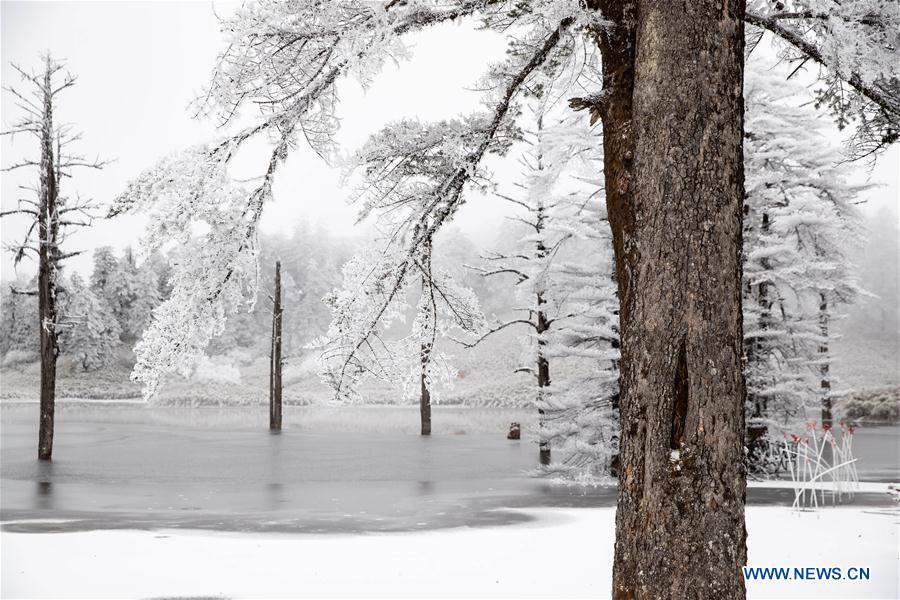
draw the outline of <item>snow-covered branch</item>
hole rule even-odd
[[[748,5],[745,19],[749,24],[771,33],[782,43],[782,57],[801,65],[811,60],[827,70],[820,78],[825,87],[818,92],[817,102],[831,111],[841,127],[854,118],[858,119],[852,145],[856,157],[868,156],[891,144],[900,137],[900,73],[898,57],[900,46],[900,13],[894,0],[815,0],[772,3],[764,0],[759,0]]]

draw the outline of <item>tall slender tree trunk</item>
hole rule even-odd
[[[535,316],[535,328],[537,340],[537,366],[539,446],[539,464],[544,465],[549,465],[551,461],[551,445],[546,433],[544,402],[545,402],[545,388],[550,385],[549,364],[546,351],[547,341],[544,336],[551,326],[546,314],[546,302],[542,285],[536,295]],[[546,215],[544,206],[541,201],[536,209],[535,230],[538,239],[536,245],[535,255],[538,264],[544,264],[549,252],[543,238]],[[537,165],[538,170],[543,170],[542,154],[538,154]],[[538,120],[538,131],[542,131],[542,115]]]
[[[270,430],[280,431],[282,427],[282,338],[282,320],[283,314],[281,280],[281,262],[276,260],[275,271],[275,285],[273,303],[273,318],[270,362]]]
[[[738,0],[677,2],[596,0],[610,26],[597,31],[603,59],[604,94],[599,109],[604,126],[605,176],[609,218],[612,229],[619,291],[621,347],[620,376],[621,437],[613,592],[615,598],[744,598],[745,592],[741,569],[746,560],[744,514],[745,480],[743,450],[745,388],[742,371],[741,266],[741,214],[743,195],[742,127],[743,3]]]
[[[829,326],[828,303],[827,296],[824,293],[820,294],[819,317],[819,324],[821,340],[819,347],[818,346],[820,369],[820,386],[822,397],[821,418],[823,427],[831,427],[833,421],[830,370],[829,347],[828,341],[829,337]]]
[[[613,440],[616,445],[616,452],[610,457],[609,470],[612,477],[618,478],[620,471],[620,461],[618,449],[618,437]],[[618,415],[620,411],[620,390],[617,385],[610,399],[610,405],[614,414]],[[612,349],[620,351],[621,347],[618,322],[617,321],[612,324],[614,336],[610,343]],[[620,360],[618,358],[611,360],[611,367],[615,373],[619,373],[620,365]],[[612,313],[617,320],[620,311],[617,307]],[[611,274],[613,281],[616,280],[615,268]]]
[[[426,436],[431,435],[431,398],[427,383],[427,371],[431,349],[430,344],[424,343],[421,346],[421,372],[420,381],[421,385],[420,398],[420,409],[421,435]]]
[[[536,331],[538,339],[537,378],[539,410],[539,433],[540,437],[539,446],[539,461],[541,465],[549,465],[551,461],[551,446],[549,441],[546,437],[543,405],[544,397],[544,389],[550,385],[549,362],[546,356],[546,341],[543,336],[549,328],[549,322],[542,307],[547,303],[540,292],[537,299]]]
[[[772,311],[773,307],[773,299],[769,291],[771,283],[767,280],[762,280],[757,287],[757,300],[760,310],[758,327],[760,332],[746,347],[746,366],[751,367],[763,367],[753,369],[757,376],[765,369],[764,365],[771,355],[771,343],[765,333],[773,327]],[[751,418],[746,425],[746,439],[748,463],[751,468],[758,466],[760,456],[766,452],[766,438],[768,431],[766,419],[768,415],[768,396],[747,389],[747,404],[751,412]],[[761,236],[767,236],[770,230],[770,219],[768,213],[762,213],[760,226]],[[765,258],[761,260],[761,267],[768,272],[771,268],[771,262]],[[745,210],[745,224],[748,216]],[[749,289],[753,293],[752,284]]]
[[[428,370],[432,348],[432,343],[428,340],[423,340],[420,346],[420,432],[421,436],[430,436],[432,428],[431,409],[431,397],[428,385]],[[431,283],[431,270],[432,250],[430,240],[426,245],[424,251],[425,272],[422,277],[422,290],[424,306],[429,313],[429,330],[437,324],[433,321],[438,317],[434,313],[431,301],[432,288]]]
[[[56,275],[58,255],[57,242],[59,224],[57,203],[58,197],[58,183],[54,155],[54,146],[52,87],[50,62],[48,57],[44,79],[43,112],[41,135],[41,153],[39,198],[40,206],[38,219],[39,237],[39,261],[38,284],[40,331],[40,357],[41,361],[40,390],[40,412],[38,458],[42,460],[50,460],[52,456],[54,428],[56,363],[59,353],[57,323],[57,284]]]

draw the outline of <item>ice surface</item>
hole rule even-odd
[[[376,433],[353,421],[361,416],[394,424],[396,409],[348,411],[347,430],[320,433],[289,425],[281,434],[269,434],[264,409],[213,409],[173,410],[71,409],[59,411],[53,462],[48,464],[34,460],[35,411],[3,409],[1,513],[7,531],[63,531],[83,529],[182,527],[227,530],[331,532],[366,531],[398,531],[520,522],[527,517],[507,509],[526,506],[613,506],[615,499],[614,488],[563,488],[528,475],[538,464],[538,447],[533,442],[506,440],[507,420],[498,421],[498,433],[421,436],[395,432]],[[66,524],[27,520],[69,518]],[[415,423],[417,411],[403,411]],[[443,411],[435,410],[435,422],[442,418]],[[184,421],[173,420],[180,413]]]
[[[538,460],[537,445],[526,440],[509,442],[505,436],[509,419],[495,414],[496,433],[440,434],[427,438],[394,430],[401,417],[416,423],[416,409],[347,409],[347,424],[318,423],[311,430],[299,422],[294,408],[284,432],[272,435],[267,430],[265,409],[95,409],[67,407],[58,412],[54,458],[50,464],[35,460],[36,407],[2,408],[0,511],[5,531],[30,532],[141,528],[183,528],[231,531],[311,532],[315,533],[404,531],[518,523],[530,517],[516,508],[543,507],[607,507],[615,505],[614,488],[559,487],[530,475]],[[792,489],[750,489],[748,502],[791,505]],[[857,505],[890,506],[893,501],[882,489],[863,488],[854,501]],[[452,418],[462,427],[463,417],[436,409],[435,423]],[[865,443],[858,444],[862,472],[866,463]],[[897,468],[885,464],[883,472],[897,481]],[[322,416],[306,411],[307,425]],[[483,420],[486,415],[474,410],[470,418]]]

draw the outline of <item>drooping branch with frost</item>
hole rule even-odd
[[[333,149],[335,85],[340,76],[353,75],[364,84],[379,71],[384,61],[403,57],[402,34],[480,12],[487,23],[492,1],[467,1],[443,3],[390,1],[384,4],[350,1],[324,3],[301,0],[292,2],[261,2],[242,8],[221,27],[230,37],[225,51],[221,54],[209,88],[198,103],[198,113],[218,115],[223,126],[232,123],[243,106],[255,106],[261,120],[216,144],[196,147],[178,156],[170,157],[140,176],[117,200],[110,214],[145,211],[154,219],[145,238],[151,246],[173,220],[180,221],[172,235],[184,236],[193,205],[215,206],[221,196],[220,216],[241,229],[231,236],[205,235],[207,244],[220,244],[214,252],[225,268],[213,270],[218,276],[202,278],[205,289],[190,277],[189,260],[179,263],[182,274],[173,276],[173,283],[184,281],[187,287],[175,290],[172,297],[188,301],[188,308],[160,307],[144,342],[138,346],[138,366],[133,376],[145,383],[145,392],[152,393],[161,375],[176,366],[194,364],[205,341],[219,329],[218,318],[236,310],[235,304],[224,305],[225,287],[253,288],[252,278],[234,282],[236,276],[251,274],[249,268],[232,269],[255,251],[256,228],[261,210],[270,197],[274,173],[297,141],[304,138],[323,157]],[[502,82],[486,134],[460,167],[442,183],[444,201],[431,203],[428,210],[437,216],[416,241],[430,237],[453,212],[471,170],[485,154],[504,121],[511,98],[552,52],[561,36],[560,28],[545,32],[534,56],[527,58],[511,80]],[[228,180],[227,169],[236,152],[249,140],[266,135],[273,146],[258,186],[246,189]],[[208,329],[189,344],[176,333],[181,330],[196,331]],[[171,183],[175,180],[189,184],[179,191]],[[176,360],[160,351],[176,351]],[[226,205],[234,212],[229,217],[223,213]],[[563,30],[575,21],[569,17]],[[560,1],[559,6],[575,6]]]
[[[571,23],[571,19],[536,37],[529,46],[531,52],[513,51],[509,59],[491,71],[492,91],[488,112],[430,125],[407,120],[393,124],[372,137],[357,154],[356,162],[364,166],[364,183],[356,199],[361,205],[361,219],[373,214],[390,220],[383,233],[388,249],[382,254],[389,257],[389,266],[377,280],[379,304],[364,312],[363,320],[355,329],[356,339],[342,346],[346,348],[344,360],[332,382],[339,396],[347,373],[359,371],[359,355],[371,350],[380,327],[392,318],[392,307],[401,297],[420,267],[422,248],[429,246],[442,225],[449,221],[464,201],[464,191],[471,186],[486,186],[490,182],[480,164],[487,154],[503,154],[517,138],[515,97],[528,91],[528,86],[545,77],[540,71],[555,53],[556,46]]]
[[[817,92],[816,105],[829,109],[841,128],[855,120],[856,127],[850,142],[854,158],[870,156],[900,139],[900,13],[894,0],[795,0],[785,1],[757,0],[748,4],[745,20],[759,32],[768,31],[774,35],[782,58],[795,65],[794,72],[809,64],[821,68],[818,78],[822,86]]]
[[[367,379],[381,380],[399,389],[406,399],[411,398],[422,382],[432,395],[451,382],[455,373],[446,354],[435,347],[438,338],[452,333],[475,334],[483,327],[484,319],[473,291],[456,283],[449,274],[433,266],[431,260],[432,244],[423,244],[413,263],[419,277],[408,277],[394,294],[394,270],[403,257],[394,241],[382,236],[376,242],[345,264],[343,287],[326,296],[325,301],[332,309],[333,319],[326,336],[316,343],[323,349],[319,359],[323,378],[332,388],[337,400],[353,400],[357,398],[360,384]],[[410,314],[414,313],[409,331],[398,332]],[[368,325],[373,322],[378,323],[374,330]],[[364,336],[364,344],[357,343]]]
[[[259,200],[246,207],[247,190],[233,183],[226,171],[228,162],[217,154],[228,147],[220,145],[211,153],[205,146],[165,160],[156,168],[142,175],[130,184],[123,197],[134,206],[148,209],[151,218],[142,242],[143,251],[149,253],[175,242],[169,253],[172,292],[168,299],[153,311],[153,320],[135,349],[137,359],[132,377],[143,383],[146,396],[153,394],[164,373],[171,372],[190,373],[196,361],[203,353],[211,338],[221,332],[227,315],[256,300],[257,285],[257,255],[256,228],[263,197],[270,193],[270,181],[250,194]]]
[[[336,81],[350,75],[365,84],[376,76],[384,62],[405,57],[402,35],[428,26],[471,16],[478,19],[485,28],[515,36],[508,61],[490,73],[484,85],[492,94],[488,113],[494,116],[487,125],[481,145],[473,148],[467,161],[445,179],[424,210],[431,218],[408,248],[427,240],[452,216],[461,201],[462,193],[497,132],[504,131],[511,98],[533,84],[534,74],[543,74],[554,92],[545,95],[553,101],[576,94],[596,99],[575,82],[580,78],[584,51],[594,47],[594,34],[605,25],[600,14],[575,0],[551,0],[513,4],[491,0],[362,2],[351,0],[323,3],[310,0],[266,1],[246,5],[221,24],[228,42],[218,61],[211,83],[196,106],[198,114],[216,115],[223,125],[233,124],[247,107],[259,116],[256,124],[236,132],[220,144],[188,152],[184,158],[202,170],[209,168],[215,180],[241,146],[251,139],[266,138],[273,145],[259,186],[245,188],[243,202],[232,203],[243,219],[244,239],[253,241],[260,212],[271,195],[272,178],[294,144],[304,140],[325,157],[334,146]],[[225,268],[218,279],[206,279],[207,289],[181,290],[199,308],[207,297],[217,304],[222,288],[232,284],[233,270]],[[185,319],[161,324],[156,331],[175,332],[193,327],[190,321],[200,315],[189,311],[168,312],[169,319]],[[113,213],[143,209],[135,204],[154,203],[153,196],[130,191],[121,197]],[[148,184],[152,172],[162,183],[170,178],[165,165],[181,168],[178,159],[163,162],[143,177]],[[254,242],[224,243],[217,252],[244,253]],[[161,374],[166,367],[150,354],[143,356],[150,372]],[[852,82],[853,76],[836,68],[830,53],[819,50],[827,66]],[[398,272],[401,279],[410,274],[411,254],[407,253]],[[861,93],[877,104],[879,85]],[[761,4],[750,17],[769,18]],[[816,46],[794,45],[811,56]],[[187,206],[196,199],[186,190],[183,200]],[[240,263],[239,255],[222,261]],[[221,305],[212,312],[228,314]],[[208,174],[197,172],[198,179],[207,179]],[[865,84],[868,72],[859,75]],[[891,108],[884,115],[897,115]],[[593,106],[593,100],[578,106]]]
[[[137,363],[132,377],[144,383],[145,394],[152,394],[165,372],[189,370],[197,361],[211,338],[220,332],[226,316],[249,302],[256,286],[257,225],[264,205],[270,200],[275,173],[299,138],[308,141],[322,156],[331,152],[336,124],[334,113],[336,81],[343,75],[353,75],[365,83],[386,60],[403,56],[402,33],[464,16],[483,6],[484,2],[461,2],[444,5],[392,2],[384,4],[351,1],[324,3],[301,0],[293,2],[262,2],[243,7],[221,25],[230,37],[207,91],[198,103],[198,112],[217,114],[224,126],[235,120],[241,106],[256,106],[260,121],[214,144],[202,145],[163,160],[137,178],[117,199],[109,215],[145,211],[151,218],[144,240],[149,251],[174,238],[197,252],[181,251],[173,260],[172,297],[154,312],[154,322],[136,348]],[[247,141],[265,135],[273,147],[257,186],[248,188],[233,181],[227,172],[233,157]],[[210,229],[198,238],[194,237],[195,223]]]

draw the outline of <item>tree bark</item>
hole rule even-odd
[[[544,389],[550,385],[549,362],[546,356],[546,340],[542,337],[549,328],[549,322],[542,308],[546,302],[542,294],[538,292],[537,297],[536,331],[538,339],[537,378],[539,410],[539,461],[541,465],[549,465],[551,461],[551,449],[550,442],[545,436],[544,410],[542,406],[544,399]],[[539,242],[539,255],[542,251],[546,256],[546,249]]]
[[[608,210],[613,237],[620,302],[620,465],[613,589],[615,598],[743,598],[745,593],[741,567],[746,561],[744,514],[745,480],[743,449],[745,387],[742,373],[741,262],[741,214],[743,195],[742,127],[743,3],[738,0],[681,2],[597,0],[595,5],[612,25],[597,31],[603,59],[604,92],[599,110],[604,126],[605,175]]]
[[[822,395],[822,399],[821,416],[823,428],[832,426],[833,422],[830,369],[829,352],[829,326],[828,303],[826,295],[820,293],[819,318],[819,323],[821,340],[818,350],[820,355],[819,359],[820,365],[820,387]]]
[[[48,460],[52,458],[54,428],[56,363],[59,353],[57,323],[57,281],[56,274],[58,257],[57,240],[59,224],[58,213],[58,184],[53,145],[54,141],[51,66],[48,57],[43,86],[43,109],[41,135],[41,151],[39,201],[40,207],[38,219],[39,237],[39,261],[38,284],[40,331],[40,412],[38,454],[39,460]]]
[[[432,345],[430,341],[423,339],[420,348],[420,435],[430,437],[432,428],[431,411],[431,397],[427,377]],[[426,271],[422,276],[422,289],[423,299],[430,318],[426,320],[432,328],[436,325],[435,321],[438,315],[434,314],[433,306],[428,303],[431,298],[432,290],[431,273],[432,247],[430,240],[426,243],[424,250],[424,266]]]
[[[282,427],[282,320],[283,315],[281,281],[281,262],[276,260],[275,271],[275,285],[273,303],[273,315],[272,342],[270,358],[270,430],[280,431]]]
[[[759,371],[764,370],[764,365],[772,354],[772,343],[764,333],[774,326],[772,317],[773,299],[769,291],[771,283],[767,280],[763,280],[757,286],[756,297],[760,310],[758,327],[761,333],[745,345],[746,366],[759,377]],[[748,387],[746,405],[750,412],[750,418],[746,426],[747,463],[751,470],[759,470],[761,460],[767,451],[766,437],[768,433],[767,419],[769,410],[767,396],[752,392]],[[770,230],[770,219],[768,213],[761,214],[760,229],[761,235],[766,236]],[[749,206],[745,204],[744,217],[745,226],[754,219],[755,215],[749,214]],[[763,269],[767,271],[771,270],[771,262],[764,257],[760,262]],[[750,294],[754,293],[752,285],[747,288]]]
[[[421,346],[421,374],[420,409],[421,435],[428,436],[431,434],[431,401],[430,392],[428,388],[426,375],[431,349],[429,344],[423,343]]]

